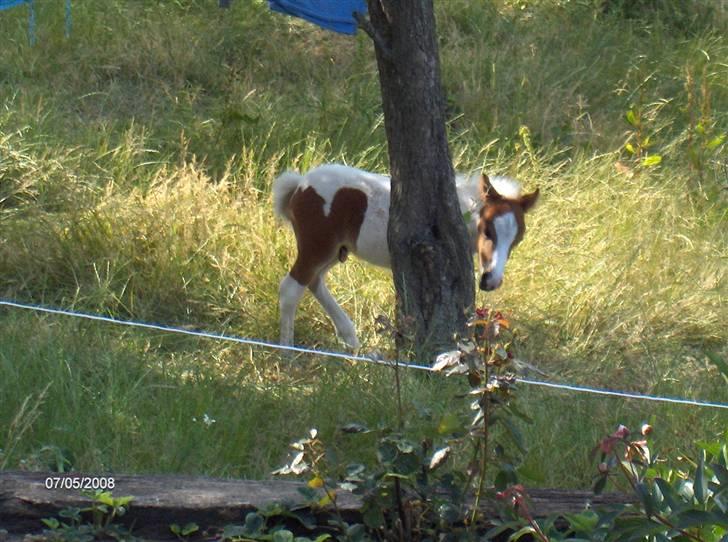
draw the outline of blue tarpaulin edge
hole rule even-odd
[[[357,29],[357,23],[353,16],[354,12],[367,13],[366,0],[269,0],[269,6],[274,11],[298,17],[313,23],[326,29],[345,34],[355,34]]]
[[[8,9],[14,7],[24,4],[28,3],[32,0],[0,0],[0,10]]]

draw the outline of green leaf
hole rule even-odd
[[[123,497],[118,497],[113,499],[113,503],[112,505],[114,508],[127,507],[128,504],[133,501],[135,497],[133,496],[125,496]]]
[[[491,540],[506,532],[507,531],[511,531],[521,526],[521,522],[517,521],[511,521],[503,523],[499,523],[496,519],[494,522],[495,526],[486,532],[484,536],[485,540]]]
[[[265,519],[259,514],[255,512],[250,512],[245,516],[244,535],[252,537],[260,535],[265,524]]]
[[[648,517],[652,517],[656,512],[656,508],[657,508],[654,496],[649,490],[645,483],[640,482],[636,484],[635,491],[643,506],[645,511],[645,513]]]
[[[686,503],[669,483],[665,480],[661,478],[656,478],[655,482],[662,494],[665,504],[675,513],[679,512],[690,506],[689,503]]]
[[[595,530],[599,522],[599,516],[594,512],[590,510],[577,514],[573,514],[565,516],[570,526],[575,532],[590,533]]]
[[[520,529],[511,535],[508,539],[509,542],[513,541],[517,541],[526,535],[535,535],[536,533],[535,529],[530,526],[525,526]]]
[[[82,518],[81,517],[81,510],[77,507],[69,507],[63,509],[58,513],[59,517],[72,520],[70,521],[80,522]]]
[[[299,510],[293,511],[288,511],[278,514],[274,514],[281,516],[293,519],[306,529],[311,530],[315,529],[318,523],[316,518],[314,514],[309,510]]]
[[[45,518],[41,520],[43,524],[50,528],[54,530],[59,528],[60,526],[60,522],[55,518]]]
[[[406,476],[419,471],[421,467],[420,459],[415,454],[401,454],[392,465],[396,471],[398,473]]]
[[[275,531],[272,536],[272,542],[293,542],[294,536],[291,531],[284,529],[280,529],[282,530]]]
[[[361,524],[356,524],[348,527],[346,531],[346,539],[352,542],[357,542],[367,540],[367,536],[366,529],[365,525]]]
[[[181,530],[182,537],[183,536],[188,536],[198,531],[199,530],[199,526],[195,523],[194,522],[190,522],[185,525]]]
[[[636,127],[638,124],[638,118],[634,110],[630,109],[630,110],[626,112],[625,117],[628,123],[633,126]]]
[[[691,502],[694,498],[694,489],[693,484],[681,479],[676,482],[677,485],[675,489],[680,497],[686,501]]]
[[[648,536],[655,536],[659,533],[664,532],[668,529],[665,525],[656,522],[644,516],[639,516],[631,517],[628,516],[619,518],[615,521],[614,528],[610,530],[610,536],[609,540],[618,541],[642,541]]]
[[[505,427],[509,436],[520,452],[525,455],[527,454],[527,450],[523,436],[519,428],[515,425],[511,419],[507,418],[501,418],[500,420],[502,425]]]
[[[362,509],[362,519],[366,525],[372,529],[379,529],[384,525],[385,519],[382,507],[378,502],[366,502],[365,503]]]
[[[398,454],[396,446],[389,440],[381,441],[377,449],[377,458],[380,464],[387,465],[392,463],[396,458]]]
[[[463,428],[459,418],[454,412],[446,412],[442,417],[438,425],[437,430],[438,434],[443,435],[451,434],[457,431],[461,431]]]
[[[494,486],[497,490],[502,491],[518,482],[516,472],[511,468],[507,468],[499,471],[494,481]]]
[[[346,468],[345,480],[351,482],[362,482],[365,480],[366,472],[366,467],[361,464],[349,464]]]
[[[100,503],[110,506],[114,506],[114,499],[111,492],[97,492],[93,497],[94,500]]]
[[[506,410],[525,422],[531,424],[533,423],[533,419],[529,415],[522,411],[517,407],[516,403],[512,401],[505,408]]]
[[[306,486],[301,486],[297,488],[298,493],[302,495],[306,501],[311,502],[319,500],[319,494],[316,489]]]
[[[726,139],[726,134],[722,134],[715,137],[711,140],[705,145],[708,150],[713,150],[719,146],[723,144]]]
[[[341,431],[348,434],[359,433],[366,433],[370,432],[369,428],[362,424],[354,423],[349,423],[341,427]]]
[[[661,163],[662,161],[662,156],[660,155],[654,154],[644,158],[642,161],[642,165],[646,167],[653,167]]]
[[[708,496],[709,491],[708,486],[708,481],[705,475],[705,450],[700,449],[698,453],[698,463],[696,468],[695,477],[693,488],[696,500],[701,504],[704,504]]]
[[[246,531],[244,527],[239,525],[231,524],[224,527],[222,535],[223,540],[241,537],[246,536]]]
[[[705,527],[713,525],[728,525],[728,519],[723,517],[721,522],[721,517],[717,514],[700,510],[689,510],[679,514],[675,523],[675,527],[682,529],[688,529],[696,527]]]
[[[631,154],[633,155],[637,152],[636,151],[634,147],[631,143],[626,143],[625,146],[625,150]]]

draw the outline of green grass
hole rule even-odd
[[[0,13],[0,289],[3,297],[272,340],[278,335],[277,286],[294,258],[294,238],[273,219],[268,191],[277,172],[335,160],[384,172],[387,159],[374,54],[366,36],[341,37],[269,12],[264,2],[236,2],[229,13],[203,1],[111,2],[74,6],[73,37],[64,39],[61,1],[39,4],[37,45],[28,46],[24,7]],[[499,2],[490,8],[461,0],[437,3],[444,86],[448,100],[451,149],[456,167],[516,175],[528,189],[541,186],[543,200],[529,218],[527,237],[512,257],[502,289],[477,299],[508,314],[517,332],[517,355],[559,381],[727,402],[726,385],[706,353],[728,356],[726,341],[727,173],[726,144],[709,144],[728,131],[727,13],[704,2],[692,20],[661,12],[637,20],[599,12],[586,2]],[[87,471],[206,473],[210,475],[264,477],[283,462],[288,444],[315,426],[347,461],[372,459],[372,450],[335,430],[348,421],[391,427],[397,414],[389,370],[305,357],[289,358],[270,351],[2,308],[0,320],[0,468],[39,468],[60,455]],[[587,455],[596,440],[619,423],[654,422],[658,444],[673,451],[726,430],[728,416],[720,411],[580,395],[523,387],[519,392],[535,423],[523,429],[532,451],[525,463],[534,484],[557,487],[586,486],[592,474]],[[356,321],[365,350],[390,352],[391,345],[374,331],[377,314],[392,314],[394,295],[389,273],[353,261],[331,272],[331,290]],[[406,374],[403,385],[409,435],[434,437],[442,415],[461,406],[458,383]],[[297,338],[307,345],[336,349],[332,326],[309,295],[305,298],[296,323]],[[663,160],[657,167],[645,167],[624,149],[626,141]],[[640,133],[624,119],[630,108],[642,117]]]

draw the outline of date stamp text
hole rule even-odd
[[[72,490],[82,490],[86,491],[95,490],[111,490],[115,488],[115,481],[113,477],[95,476],[77,476],[69,475],[67,476],[50,476],[45,478],[44,483],[45,488],[49,490],[61,489]]]

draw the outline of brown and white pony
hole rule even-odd
[[[286,171],[273,184],[273,202],[276,215],[291,222],[296,237],[298,253],[295,263],[280,285],[279,295],[280,311],[280,343],[289,345],[293,343],[295,311],[307,286],[333,321],[337,335],[351,348],[358,348],[359,343],[354,325],[325,286],[325,275],[329,269],[352,253],[375,265],[390,267],[387,237],[390,197],[390,177],[343,165],[329,164],[314,168],[304,175]],[[525,232],[524,214],[536,203],[539,191],[523,195],[517,182],[506,177],[488,178],[484,173],[470,176],[457,175],[456,184],[460,205],[470,234],[472,251],[478,253],[480,265],[479,289],[492,291],[501,285],[507,260],[511,251],[521,240]]]

